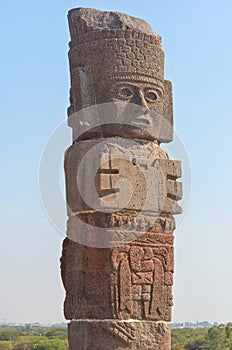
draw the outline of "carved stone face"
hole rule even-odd
[[[122,82],[124,81],[113,84],[112,88],[110,92],[111,94],[111,98],[113,102],[123,101],[128,103],[132,103],[138,105],[155,112],[160,115],[163,115],[164,98],[163,89],[154,84],[134,82]]]
[[[164,88],[154,83],[135,81],[137,80],[118,80],[116,81],[112,79],[104,78],[104,84],[101,80],[98,84],[98,81],[95,88],[96,98],[96,103],[122,102],[134,104],[138,105],[156,113],[162,116],[164,112]]]
[[[79,87],[78,92],[72,94],[73,107],[71,114],[86,107],[112,103],[116,105],[112,107],[112,112],[105,111],[111,116],[111,123],[106,125],[95,127],[96,117],[88,119],[89,131],[81,136],[81,139],[93,138],[97,135],[102,135],[102,137],[112,137],[117,136],[127,138],[131,138],[166,142],[170,142],[172,138],[173,117],[172,108],[172,89],[171,82],[165,80],[159,84],[155,81],[143,81],[143,76],[133,76],[130,81],[130,76],[126,77],[115,78],[109,75],[92,75],[92,79],[86,79],[91,76],[90,72],[86,73],[85,85],[81,85],[80,72],[78,71],[74,85]],[[74,123],[69,125],[76,128],[80,131],[81,125]],[[102,114],[98,126],[104,119]]]
[[[159,116],[163,116],[164,99],[163,90],[155,84],[142,83],[138,82],[127,82],[124,81],[113,84],[111,91],[110,90],[112,102],[117,102],[121,101],[125,103],[135,104],[135,105],[139,106],[135,112],[136,113],[131,113],[131,109],[127,114],[128,109],[125,110],[125,120],[127,120],[131,126],[140,127],[143,131],[148,130],[155,132],[154,130],[156,121],[154,117],[154,113]]]
[[[164,115],[165,93],[163,87],[151,82],[147,82],[137,79],[115,80],[110,77],[104,79],[104,84],[101,79],[95,90],[96,92],[96,100],[97,104],[107,103],[111,102],[116,103],[120,102],[116,116],[117,122],[121,123],[121,125],[110,126],[111,132],[107,132],[107,136],[111,136],[113,132],[115,137],[118,132],[118,136],[129,137],[134,137],[140,139],[147,139],[152,140],[159,139],[159,134]],[[105,130],[110,127],[105,127]]]

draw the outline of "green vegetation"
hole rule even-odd
[[[25,326],[10,326],[4,325],[0,326],[0,350],[68,350],[67,331],[66,327],[49,327],[35,326],[29,324]],[[232,350],[232,322],[225,325],[216,326],[209,328],[194,328],[172,329],[172,350]]]
[[[172,329],[172,350],[232,350],[232,322],[225,325],[215,326],[209,329],[203,328],[192,329],[188,328],[178,329]]]
[[[67,337],[67,329],[59,327],[46,327],[26,325],[27,326],[17,326],[13,327],[4,325],[5,326],[0,326],[0,350],[67,350],[68,346]]]

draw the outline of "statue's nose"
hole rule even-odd
[[[134,95],[133,99],[133,103],[134,103],[138,105],[140,105],[144,107],[148,108],[148,106],[146,100],[145,100],[143,92],[140,90],[138,90]]]

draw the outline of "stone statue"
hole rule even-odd
[[[70,11],[68,17],[71,36],[69,56],[71,78],[70,105],[68,112],[68,124],[73,130],[73,143],[65,153],[66,192],[68,220],[67,227],[67,237],[64,241],[61,262],[61,273],[66,292],[64,309],[65,317],[71,321],[69,325],[69,344],[70,350],[146,349],[171,350],[169,323],[171,319],[173,273],[174,269],[173,236],[175,225],[173,214],[181,214],[181,209],[177,202],[182,196],[182,187],[180,182],[176,181],[181,175],[180,161],[170,160],[167,153],[160,147],[161,142],[171,142],[173,137],[173,120],[172,87],[171,82],[164,79],[164,55],[161,45],[161,39],[145,21],[121,13],[79,8]]]

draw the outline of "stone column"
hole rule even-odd
[[[67,226],[67,237],[64,241],[61,262],[61,272],[66,294],[64,309],[66,319],[70,320],[69,329],[69,350],[107,350],[112,349],[171,350],[169,322],[171,318],[173,274],[174,270],[173,233],[176,225],[173,215],[181,213],[181,209],[177,202],[182,196],[182,184],[176,180],[181,177],[181,167],[179,161],[169,159],[168,155],[160,146],[161,142],[171,142],[173,136],[172,83],[164,79],[164,55],[161,44],[161,39],[145,21],[120,13],[78,8],[71,10],[68,16],[71,38],[69,56],[71,80],[70,105],[68,112],[68,124],[73,130],[73,143],[65,153],[66,192],[68,221]]]

